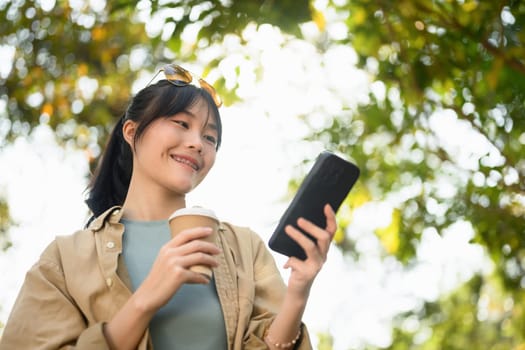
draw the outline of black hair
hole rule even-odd
[[[90,181],[87,188],[88,195],[85,201],[93,215],[90,221],[111,207],[117,205],[122,205],[126,197],[130,183],[133,166],[133,157],[131,148],[124,138],[122,128],[125,120],[132,120],[139,123],[134,137],[135,141],[139,140],[149,125],[158,118],[172,116],[187,109],[201,98],[207,103],[209,110],[217,125],[218,138],[216,149],[220,146],[222,135],[222,126],[219,111],[210,94],[205,90],[193,85],[176,86],[165,80],[161,80],[155,84],[150,85],[140,91],[132,98],[126,111],[114,127],[111,133],[104,152]]]

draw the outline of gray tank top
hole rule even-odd
[[[213,279],[210,283],[205,285],[184,284],[164,307],[158,311],[150,322],[150,331],[155,349],[184,350],[189,349],[210,350],[227,349],[227,342],[224,318]],[[167,221],[134,221],[122,219],[125,229],[123,237],[123,257],[130,276],[133,291],[137,289],[149,272],[156,258],[161,247],[170,240],[170,231]]]

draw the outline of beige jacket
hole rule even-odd
[[[10,315],[0,342],[0,350],[47,349],[109,349],[102,331],[102,325],[110,320],[131,296],[130,281],[121,256],[124,227],[120,223],[121,211],[117,206],[108,210],[92,222],[88,228],[67,236],[59,236],[47,247],[36,264],[29,270]],[[219,257],[220,264],[214,271],[214,278],[225,321],[229,349],[267,349],[263,337],[279,308],[285,292],[285,286],[273,258],[260,238],[250,230],[222,223],[218,243],[222,251]],[[303,334],[295,349],[311,349],[310,341],[304,325]],[[139,350],[154,349],[147,330],[138,346]]]

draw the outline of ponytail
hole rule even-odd
[[[129,145],[124,139],[122,132],[123,122],[126,116],[123,115],[111,133],[100,162],[88,186],[89,194],[85,202],[95,217],[101,214],[110,207],[117,205],[122,205],[127,194],[131,178],[133,163],[133,159],[131,149]]]

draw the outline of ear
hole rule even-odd
[[[137,123],[134,121],[130,120],[126,120],[123,125],[122,128],[123,137],[126,142],[130,145],[131,149],[134,149],[134,139],[137,127]]]

